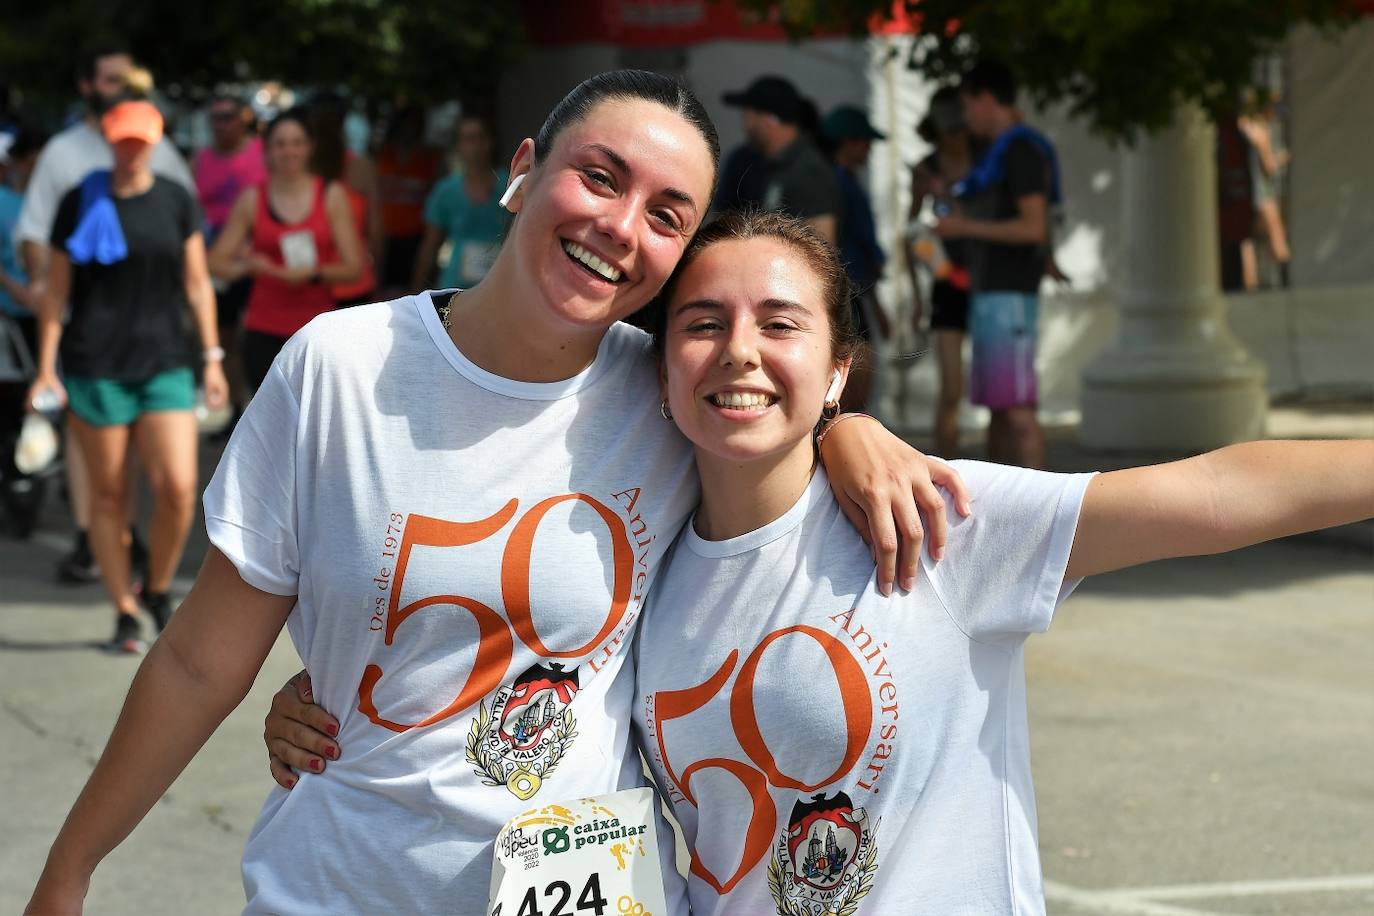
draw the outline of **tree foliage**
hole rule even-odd
[[[521,4],[483,0],[144,0],[133,3],[87,0],[35,3],[30,0],[0,0],[0,73],[9,84],[51,98],[70,99],[74,66],[81,49],[97,34],[114,33],[124,37],[164,88],[208,88],[223,82],[275,79],[298,84],[336,85],[373,99],[401,94],[422,102],[457,97],[470,107],[489,109],[502,71],[524,49]],[[1062,103],[1108,138],[1129,139],[1137,130],[1163,127],[1181,102],[1194,101],[1214,115],[1233,108],[1240,94],[1255,81],[1254,62],[1277,48],[1294,24],[1307,23],[1334,30],[1357,16],[1352,0],[900,0],[737,0],[739,6],[780,22],[797,38],[839,26],[863,35],[874,17],[889,17],[901,7],[922,32],[909,64],[937,80],[952,80],[980,53],[999,57],[1017,72],[1030,98],[1039,104]]]
[[[398,94],[422,101],[459,97],[480,108],[489,105],[503,67],[523,46],[523,29],[517,5],[481,0],[448,0],[442,3],[401,0],[139,0],[135,3],[111,3],[106,0],[67,0],[51,3],[0,0],[0,71],[8,83],[39,95],[70,98],[79,52],[99,35],[113,34],[127,41],[139,60],[152,69],[161,87],[210,88],[220,83],[271,79],[301,84],[346,86],[362,96],[387,97]]]
[[[1256,85],[1255,62],[1278,48],[1293,26],[1303,23],[1334,30],[1354,20],[1358,11],[1350,0],[906,0],[740,0],[744,6],[776,15],[792,36],[805,36],[822,27],[841,27],[862,35],[874,16],[889,17],[901,6],[921,32],[909,64],[935,80],[952,81],[980,54],[999,58],[1016,72],[1027,93],[1037,104],[1062,103],[1096,130],[1114,140],[1129,140],[1140,129],[1153,130],[1167,125],[1180,102],[1194,102],[1214,116],[1234,110],[1244,90]]]

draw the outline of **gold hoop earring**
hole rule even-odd
[[[661,416],[666,420],[672,421],[672,414],[667,401],[665,398],[661,403],[660,410]]]

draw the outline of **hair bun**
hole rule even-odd
[[[145,97],[152,93],[154,82],[152,74],[147,68],[140,66],[134,66],[125,74],[124,83],[126,91],[131,94]]]

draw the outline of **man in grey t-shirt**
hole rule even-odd
[[[723,98],[726,104],[743,109],[743,125],[749,143],[765,157],[769,173],[762,203],[764,209],[781,211],[802,220],[833,245],[837,244],[841,202],[840,188],[833,168],[800,127],[806,105],[794,85],[782,77],[769,75],[758,78],[743,91],[726,93]]]

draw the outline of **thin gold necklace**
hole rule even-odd
[[[451,318],[451,310],[458,297],[459,293],[455,292],[445,303],[439,306],[438,313],[443,327],[447,332],[450,328]]]

